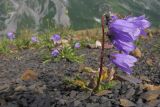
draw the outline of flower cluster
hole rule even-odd
[[[55,44],[56,44],[60,42],[61,38],[61,36],[57,34],[55,34],[50,38],[54,43]]]
[[[137,61],[137,59],[129,54],[136,49],[136,47],[134,43],[139,37],[139,36],[143,35],[146,36],[145,29],[149,28],[151,24],[150,23],[145,17],[143,14],[143,16],[135,17],[128,17],[121,19],[120,19],[116,16],[112,16],[110,22],[108,23],[109,33],[109,37],[112,43],[116,49],[120,51],[120,53],[115,53],[110,55],[110,59],[112,63],[113,63],[122,70],[126,72],[127,74],[131,74],[132,70],[131,67],[133,67],[135,62]]]
[[[58,44],[56,45],[61,44],[61,36],[57,34],[55,34],[49,39],[55,43],[53,44]],[[52,57],[56,57],[60,54],[60,50],[55,48],[56,49],[53,49],[51,53]],[[79,42],[76,42],[74,46],[74,48],[78,49],[78,48],[82,47],[81,46]]]

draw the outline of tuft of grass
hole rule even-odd
[[[18,50],[27,49],[29,48],[30,44],[30,40],[25,38],[17,38],[14,42],[14,44],[17,48]]]
[[[5,37],[1,39],[3,40],[0,41],[0,53],[3,54],[8,54],[10,51],[9,47],[10,41],[6,38]]]
[[[46,51],[46,49],[40,53],[43,53],[41,54],[43,61],[43,63],[46,63],[52,61],[57,62],[63,59],[66,59],[67,61],[81,63],[85,60],[84,59],[83,55],[78,56],[77,54],[76,56],[76,53],[74,49],[70,47],[64,47],[60,52],[59,56],[55,57],[53,57],[51,56],[51,52],[48,48]]]
[[[115,85],[116,87],[117,82],[113,80],[111,81],[110,81],[106,83],[101,83],[99,91],[110,89],[112,89]]]
[[[68,61],[80,63],[83,62],[83,55],[78,56],[77,54],[76,56],[75,50],[73,48],[69,47],[64,47],[62,51],[61,52],[60,57],[63,59],[67,59]]]
[[[39,35],[40,43],[40,48],[48,48],[50,51],[53,47],[54,49],[54,44],[53,43],[50,39],[53,34],[49,33],[47,33]]]

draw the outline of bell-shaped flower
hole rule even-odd
[[[51,54],[53,57],[57,57],[59,55],[59,51],[56,49],[52,51]]]
[[[77,49],[81,47],[81,45],[78,41],[76,44],[75,42],[74,48],[78,48]]]
[[[32,36],[31,39],[32,42],[35,43],[39,42],[38,38],[36,36]]]
[[[15,34],[12,32],[8,32],[7,35],[7,37],[11,40],[15,39]]]
[[[61,40],[61,36],[57,34],[53,35],[50,39],[53,41],[55,42],[53,43],[57,43]]]
[[[143,16],[135,17],[128,17],[124,19],[131,23],[135,24],[141,31],[141,35],[146,35],[145,31],[143,31],[151,26],[151,24],[147,19],[145,16],[146,15],[141,15]]]
[[[132,56],[127,54],[122,54],[114,53],[110,55],[110,59],[112,62],[113,63],[123,71],[127,73],[127,74],[131,74],[132,72],[132,68],[130,67],[133,67],[135,62],[137,62],[137,59],[136,58]]]
[[[127,54],[128,54],[132,51],[134,51],[136,47],[133,42],[125,42],[118,39],[117,40],[113,40],[112,42],[114,46],[115,46],[117,50],[122,51]]]
[[[109,24],[109,34],[111,35],[111,39],[113,40],[120,39],[121,41],[130,42],[131,42],[137,39],[141,32],[141,30],[133,23],[128,22],[127,20],[122,19],[118,19],[114,21],[111,21]]]

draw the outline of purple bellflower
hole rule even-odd
[[[119,39],[122,41],[129,42],[131,42],[137,40],[140,35],[145,35],[146,33],[145,34],[145,29],[149,28],[151,24],[150,23],[145,17],[144,14],[143,16],[135,17],[129,17],[122,19],[116,19],[114,18],[113,20],[113,17],[109,24],[109,34],[112,35],[111,38],[112,40]]]
[[[131,42],[137,39],[138,36],[140,35],[141,31],[135,24],[131,23],[126,20],[122,19],[116,19],[118,20],[111,21],[109,24],[109,35],[111,35],[111,40],[121,39],[120,40],[122,41],[129,42]]]
[[[31,39],[32,42],[35,43],[39,42],[38,38],[36,36],[32,36]]]
[[[143,31],[151,26],[151,24],[145,17],[145,15],[141,15],[143,16],[135,17],[127,17],[126,20],[131,23],[132,23],[138,27],[141,31],[141,35],[144,35],[145,37],[146,33],[147,32]]]
[[[56,49],[52,51],[51,54],[53,57],[57,57],[59,55],[59,51]]]
[[[112,55],[111,53],[110,59],[112,62],[113,63],[122,70],[128,74],[131,74],[132,72],[132,68],[130,67],[133,67],[135,62],[137,62],[137,59],[136,58],[132,56],[127,54],[123,54],[113,53]]]
[[[7,35],[7,37],[11,40],[15,39],[15,34],[12,32],[8,32]]]
[[[51,39],[53,41],[55,42],[53,43],[58,43],[61,39],[60,35],[56,34],[52,36]]]
[[[132,51],[135,50],[136,47],[133,42],[124,42],[118,39],[119,40],[114,40],[112,41],[113,45],[117,48],[116,49],[125,53],[128,54]]]
[[[123,19],[118,19],[115,15],[113,19],[111,16],[111,21],[109,23],[109,36],[111,40],[111,41],[116,48],[120,51],[122,51],[127,54],[128,54],[135,49],[135,46],[133,42],[138,39],[139,36],[142,35],[146,35],[145,30],[146,29],[151,25],[149,21],[147,20],[146,19],[144,15],[143,16],[135,17],[127,17]]]
[[[78,42],[76,43],[75,44],[74,48],[80,48],[81,46],[82,45]]]

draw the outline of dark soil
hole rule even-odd
[[[50,62],[43,65],[42,59],[40,56],[40,50],[24,50],[17,55],[11,56],[13,57],[8,57],[0,56],[0,107],[117,107],[121,106],[120,99],[124,98],[129,100],[131,104],[128,106],[145,107],[153,107],[157,106],[160,107],[160,95],[153,101],[158,101],[153,103],[154,102],[147,101],[142,97],[146,91],[140,85],[147,83],[155,85],[160,85],[160,48],[156,48],[153,46],[159,43],[160,47],[160,35],[152,37],[154,38],[147,40],[143,40],[141,46],[143,57],[139,59],[139,61],[134,68],[133,76],[139,79],[144,75],[149,81],[142,80],[142,84],[134,84],[128,81],[118,81],[116,86],[111,89],[111,92],[102,96],[97,96],[88,91],[83,90],[78,87],[72,86],[73,85],[68,85],[64,82],[66,77],[71,77],[71,78],[80,73],[80,66],[83,65],[91,67],[97,69],[99,65],[99,49],[81,49],[76,52],[79,54],[84,54],[86,58],[84,63],[82,64],[73,63],[65,60],[58,62]],[[26,69],[31,69],[38,73],[38,79],[30,81],[22,81],[20,78],[23,73]],[[153,67],[146,64],[147,57],[153,59]],[[118,70],[116,74],[126,75],[122,71]],[[108,50],[106,50],[105,55],[107,56]],[[108,62],[107,57],[106,58],[106,65]]]

